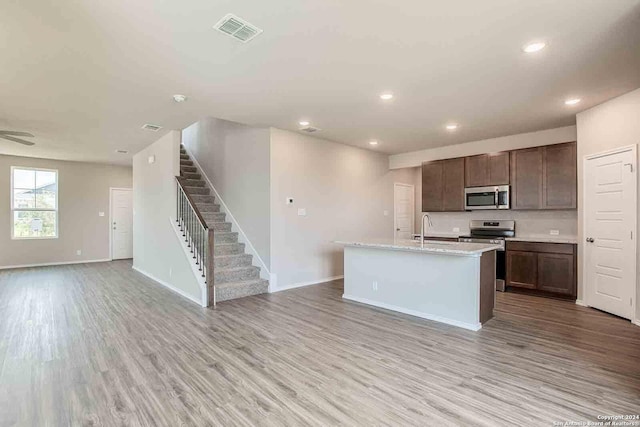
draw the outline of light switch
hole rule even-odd
[[[102,217],[106,216],[105,215],[105,213],[103,212],[99,212],[99,216]]]
[[[155,155],[152,155],[148,157],[148,163],[151,164],[155,163]]]
[[[307,214],[307,213],[305,208],[299,208],[298,211],[298,216],[306,216]]]
[[[77,250],[76,253],[79,257],[82,253],[82,251],[81,250]]]
[[[384,210],[383,213],[384,216],[389,216],[389,212],[388,210]]]

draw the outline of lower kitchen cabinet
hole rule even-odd
[[[577,295],[576,268],[577,262],[577,246],[570,244],[523,242],[508,241],[506,247],[506,286],[512,290],[528,291],[536,294],[575,299]]]

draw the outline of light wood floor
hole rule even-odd
[[[0,271],[0,425],[30,426],[110,425],[396,425],[551,426],[553,421],[596,420],[596,415],[640,414],[640,328],[618,318],[566,302],[512,294],[499,294],[496,317],[477,333],[341,300],[341,281],[223,303],[215,310],[200,308],[133,271],[129,262],[109,263]]]

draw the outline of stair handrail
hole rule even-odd
[[[207,288],[207,306],[216,305],[214,275],[214,229],[209,227],[199,211],[196,207],[196,203],[185,188],[184,182],[187,178],[180,176],[176,176],[177,190],[176,221],[195,260],[196,264],[204,277]]]

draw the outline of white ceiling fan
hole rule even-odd
[[[19,138],[15,137],[34,137],[34,135],[26,132],[0,130],[0,138],[19,143],[28,146],[32,146],[36,143],[29,141]]]

